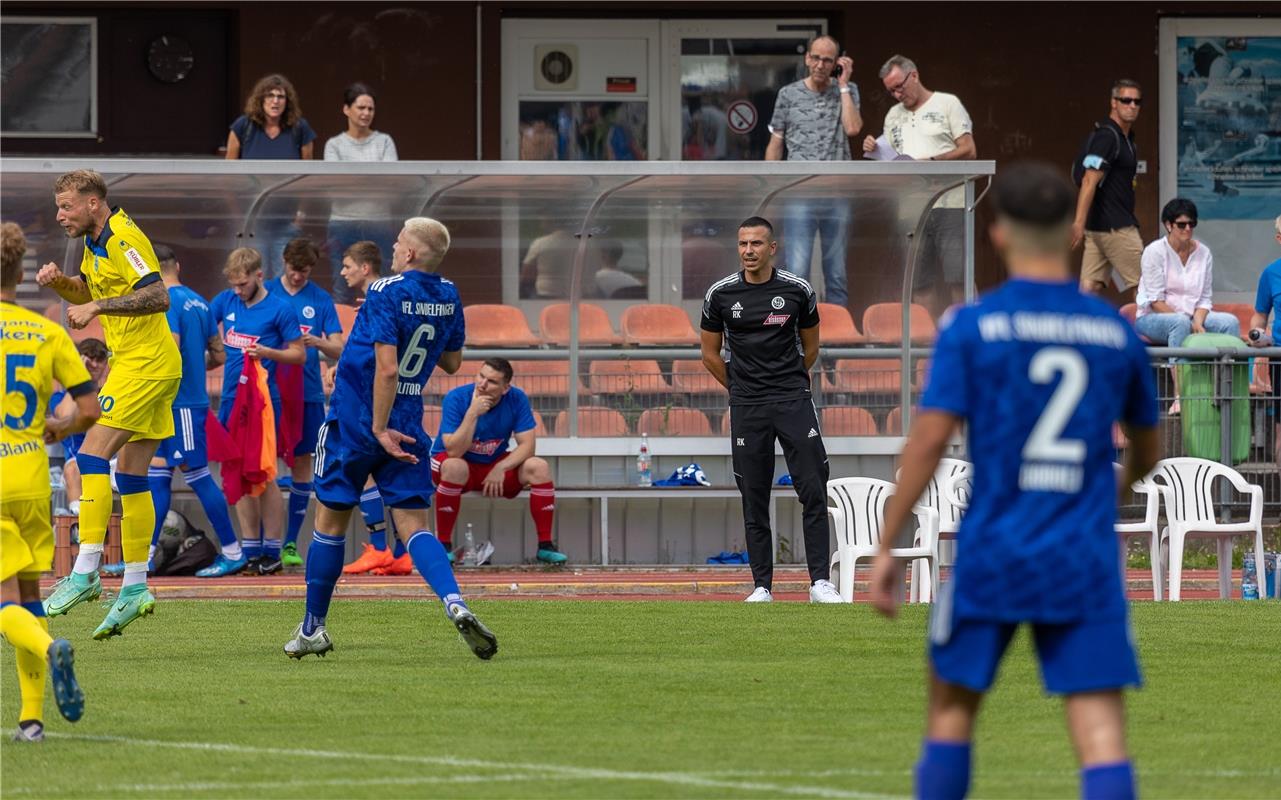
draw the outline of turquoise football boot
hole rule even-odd
[[[52,617],[65,614],[77,604],[97,600],[101,595],[102,588],[98,572],[85,574],[73,572],[56,583],[52,593],[43,603],[46,616]]]
[[[124,628],[140,617],[153,614],[156,603],[155,597],[148,591],[146,586],[141,584],[123,588],[108,612],[104,620],[93,633],[93,639],[101,641],[121,634]]]

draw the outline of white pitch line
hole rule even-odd
[[[686,773],[627,771],[557,765],[510,763],[442,756],[421,756],[267,747],[255,747],[226,743],[204,742],[181,742],[140,739],[119,736],[70,734],[48,732],[46,736],[72,740],[110,742],[153,748],[165,747],[174,749],[301,758],[341,759],[487,769],[511,773],[549,774],[565,779],[606,780],[650,782],[692,787],[723,788],[780,795],[796,795],[851,800],[896,797],[892,795],[836,789],[829,787],[719,780]]]
[[[470,784],[477,783],[557,780],[557,776],[535,775],[512,775],[474,776],[445,776],[315,779],[293,779],[289,780],[237,782],[232,781],[159,784],[127,783],[123,784],[98,784],[85,790],[106,794],[129,792],[154,793],[273,789],[329,786],[334,787],[380,785]],[[24,787],[8,791],[13,794],[45,794],[48,790],[42,787]]]

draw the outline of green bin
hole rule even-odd
[[[1251,435],[1249,412],[1249,360],[1243,359],[1229,364],[1205,360],[1192,360],[1178,364],[1181,416],[1184,450],[1187,455],[1222,462],[1222,414],[1231,412],[1231,466],[1245,461],[1249,455]],[[1198,349],[1215,349],[1226,348],[1248,350],[1247,345],[1241,339],[1226,334],[1205,333],[1188,336],[1183,343],[1184,347]],[[1231,374],[1231,389],[1229,394],[1226,385],[1229,370]]]

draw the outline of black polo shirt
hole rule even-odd
[[[701,322],[702,330],[723,333],[728,356],[726,363],[730,390],[730,405],[752,405],[789,400],[810,395],[810,377],[804,365],[800,330],[819,325],[816,294],[806,281],[787,271],[774,269],[770,280],[759,285],[747,282],[742,271],[728,276],[712,285],[706,293]]]
[[[1090,231],[1103,232],[1130,227],[1139,227],[1135,213],[1135,192],[1134,185],[1137,168],[1137,151],[1132,130],[1127,137],[1114,120],[1108,118],[1098,125],[1091,137],[1083,162],[1086,167],[1103,171],[1105,177],[1097,188],[1084,227]]]

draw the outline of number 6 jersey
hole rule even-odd
[[[953,589],[956,618],[1056,623],[1125,614],[1125,599],[1114,528],[1117,501],[1112,430],[1117,420],[1139,427],[1156,426],[1157,410],[1152,369],[1144,347],[1132,327],[1107,303],[1079,292],[1076,284],[1015,279],[944,319],[920,410],[953,414],[968,422],[968,450],[974,463],[972,499],[959,531]]]
[[[395,344],[399,369],[396,392],[388,426],[418,440],[404,448],[426,460],[431,441],[422,428],[423,390],[442,353],[460,350],[464,344],[465,326],[460,297],[454,284],[438,275],[411,269],[396,275],[380,279],[370,286],[337,365],[335,383],[327,419],[341,422],[347,440],[368,452],[381,452],[381,446],[371,434],[373,390],[376,367],[375,344]]]

